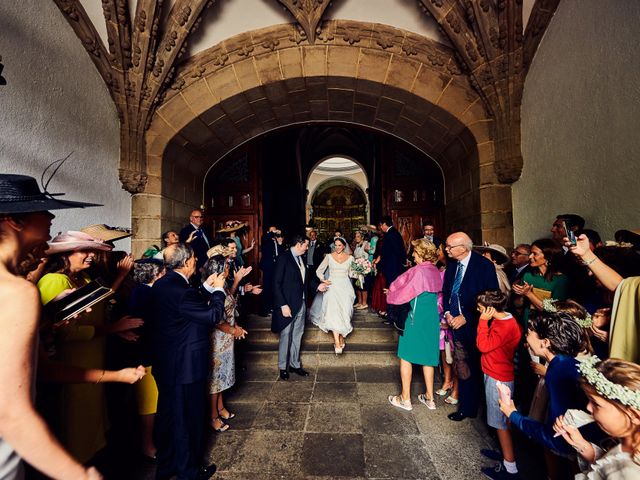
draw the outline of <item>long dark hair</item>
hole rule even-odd
[[[561,267],[561,263],[564,253],[561,247],[556,242],[551,239],[543,238],[534,241],[531,245],[531,247],[536,247],[541,250],[547,263],[547,270],[544,276],[545,280],[550,281],[552,280],[554,276],[562,274]],[[541,275],[539,268],[535,267],[533,272]]]

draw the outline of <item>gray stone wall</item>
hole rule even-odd
[[[611,239],[616,230],[622,228],[640,228],[640,195],[637,190],[640,180],[640,136],[637,131],[640,124],[640,55],[638,51],[640,40],[640,2],[629,0],[563,0],[541,43],[526,80],[522,108],[522,149],[524,164],[522,178],[513,185],[513,213],[515,241],[522,242],[549,235],[550,226],[557,213],[579,213],[587,219],[587,225],[599,231],[605,239]]]
[[[119,125],[116,111],[105,85],[84,48],[53,1],[23,0],[19,2],[7,1],[0,2],[0,54],[5,67],[2,74],[8,84],[0,87],[0,172],[27,174],[39,178],[47,163],[74,153],[49,186],[51,191],[67,193],[66,198],[105,204],[107,206],[82,210],[58,210],[51,230],[53,236],[59,231],[81,228],[94,223],[105,223],[115,226],[130,226],[131,196],[121,188],[118,178],[119,144]],[[118,246],[128,247],[128,241],[120,241]]]

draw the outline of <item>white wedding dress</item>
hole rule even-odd
[[[321,281],[327,279],[332,282],[325,293],[318,292],[309,311],[310,320],[324,332],[336,332],[345,337],[353,330],[351,323],[355,294],[351,281],[348,275],[350,266],[354,259],[351,255],[342,263],[337,262],[331,254],[327,254],[317,269],[317,275]]]

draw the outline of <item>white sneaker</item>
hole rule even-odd
[[[393,406],[409,411],[411,411],[413,407],[410,400],[404,400],[398,395],[391,395],[387,397],[389,401]]]
[[[427,399],[425,395],[426,394],[419,394],[418,396],[418,400],[425,405],[428,409],[432,410],[436,410],[436,405],[433,399]]]

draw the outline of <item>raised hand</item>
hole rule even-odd
[[[137,328],[144,324],[144,320],[140,318],[126,315],[119,320],[114,323],[110,326],[110,333],[116,333],[125,331]]]

